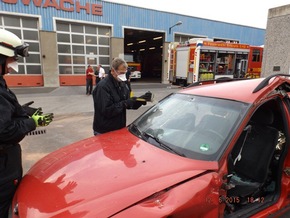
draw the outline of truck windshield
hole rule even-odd
[[[146,140],[144,136],[149,135],[159,142],[164,144],[176,153],[178,152],[189,158],[203,160],[213,161],[218,159],[219,155],[227,145],[229,140],[235,131],[248,109],[250,105],[242,102],[206,97],[197,96],[185,94],[172,94],[157,104],[132,123],[135,129],[138,129],[138,134],[132,130],[131,132]],[[156,145],[153,141],[148,140],[149,143]]]

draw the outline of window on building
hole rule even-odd
[[[22,17],[22,25],[25,29],[26,28],[38,29],[38,20],[34,19],[32,19],[24,17],[23,19]]]
[[[220,38],[213,38],[213,41],[218,42],[234,43],[239,43],[239,40],[234,39]]]
[[[109,48],[107,47],[101,47],[100,45],[99,49],[99,53],[103,55],[107,55],[108,57],[109,53]]]
[[[16,16],[12,15],[0,14],[0,27],[9,31],[13,33],[19,37],[23,41],[29,44],[29,57],[25,58],[20,57],[18,61],[19,65],[19,72],[16,74],[42,74],[41,67],[40,49],[39,34],[39,22],[38,18],[30,17],[26,17]]]
[[[78,23],[74,23],[59,21],[56,22],[57,41],[58,47],[59,73],[62,74],[85,74],[85,70],[88,64],[90,64],[95,68],[99,64],[103,65],[104,69],[108,69],[110,65],[110,45],[111,27],[102,26],[94,25],[90,25]]]
[[[193,38],[206,38],[205,36],[191,35],[185,35],[179,34],[175,34],[174,40],[175,42],[186,43],[184,42],[188,41]]]
[[[58,31],[62,31],[69,32],[70,31],[70,27],[68,23],[58,23],[57,28],[56,26],[57,30]]]
[[[4,21],[4,25],[8,27],[8,26],[15,27],[22,27],[20,26],[21,20],[20,18],[19,20],[19,18],[15,16],[16,17],[12,16],[5,16],[3,17]]]

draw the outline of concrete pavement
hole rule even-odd
[[[38,130],[46,130],[45,134],[26,136],[21,142],[24,174],[34,163],[47,154],[59,148],[77,141],[93,136],[92,130],[93,114],[94,110],[93,105],[93,100],[91,96],[85,96],[85,86],[64,86],[56,88],[47,88],[43,87],[29,88],[11,88],[16,94],[19,101],[22,104],[33,100],[34,102],[33,107],[42,107],[44,113],[53,112],[55,117],[53,122],[49,126],[36,128]],[[150,90],[155,96],[155,101],[139,108],[138,110],[127,110],[127,125],[134,121],[138,116],[144,112],[158,101],[170,94],[179,90],[179,87],[168,84],[152,83],[132,83],[132,88],[136,96],[141,95]]]

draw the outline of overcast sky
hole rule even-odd
[[[124,4],[141,7],[177,13],[197,17],[204,18],[238,24],[256,27],[261,28],[266,28],[268,12],[268,9],[284,5],[290,4],[290,0],[242,0],[238,1],[234,0],[104,0],[107,1],[114,2]]]

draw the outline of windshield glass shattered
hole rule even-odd
[[[231,137],[237,126],[241,121],[247,111],[249,104],[229,100],[183,94],[172,94],[157,104],[131,124],[137,131],[130,131],[152,144],[170,152],[193,159],[204,160],[217,160],[218,156],[227,145],[227,141]]]

